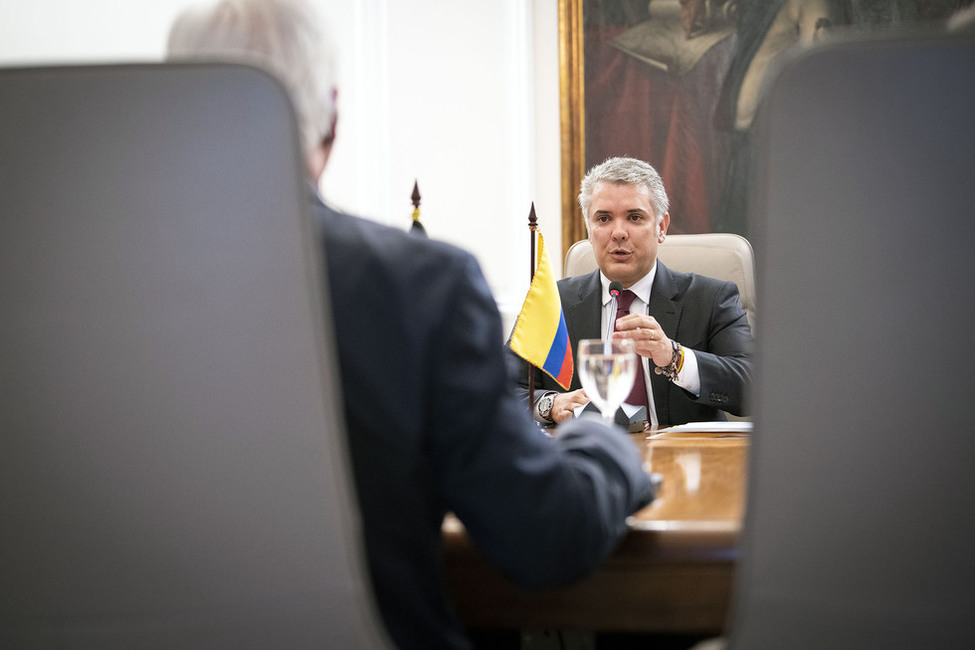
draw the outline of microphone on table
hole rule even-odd
[[[606,334],[604,340],[608,343],[612,338],[612,334],[615,329],[615,322],[618,309],[618,300],[620,293],[623,289],[622,284],[618,281],[612,281],[609,285],[609,293],[611,298],[610,315],[608,320]]]
[[[610,354],[612,342],[612,334],[615,330],[615,322],[617,317],[618,307],[618,300],[623,287],[619,281],[612,281],[609,285],[609,293],[611,298],[610,315],[607,325],[606,335],[604,341],[604,351],[606,355]],[[631,432],[643,429],[643,422],[646,418],[646,409],[642,406],[636,413],[638,419],[634,420],[623,411],[621,406],[616,413],[617,423]],[[635,429],[631,428],[634,423],[638,423],[639,429]]]

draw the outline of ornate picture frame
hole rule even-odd
[[[563,249],[567,249],[572,243],[587,237],[581,212],[576,200],[579,184],[585,173],[585,122],[583,50],[583,0],[558,0],[560,80],[561,195],[562,199],[562,235]]]

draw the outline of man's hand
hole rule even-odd
[[[617,330],[613,334],[613,339],[621,339],[628,338],[633,340],[635,351],[641,356],[651,358],[654,364],[659,367],[664,367],[670,364],[674,355],[672,342],[663,331],[656,319],[648,315],[631,313],[617,320],[616,325]]]
[[[587,404],[590,400],[584,390],[580,389],[566,393],[560,393],[555,396],[550,416],[556,423],[561,423],[573,417],[575,408]]]

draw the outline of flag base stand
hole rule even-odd
[[[647,425],[648,420],[646,407],[640,405],[633,413],[629,415],[621,408],[617,409],[615,417],[615,423],[629,433],[638,433],[644,431]],[[599,409],[590,401],[583,409],[582,413],[588,413],[600,415]]]

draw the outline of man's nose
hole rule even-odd
[[[613,229],[612,236],[614,240],[625,240],[628,236],[628,232],[625,227],[625,223],[621,221],[613,221]]]

